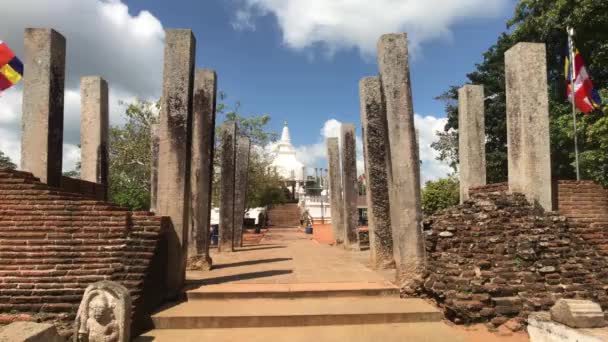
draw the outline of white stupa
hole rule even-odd
[[[286,180],[295,181],[303,181],[303,164],[296,159],[296,152],[291,142],[288,126],[286,121],[285,121],[280,141],[279,140],[275,146],[274,159],[271,165],[276,168],[277,172]]]

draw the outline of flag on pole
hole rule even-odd
[[[5,42],[0,41],[0,91],[6,90],[21,80],[23,76],[23,65],[21,61],[14,54],[7,45]]]
[[[574,86],[574,97],[576,107],[583,113],[588,113],[600,108],[602,102],[598,92],[593,86],[593,84],[584,64],[583,58],[577,49],[573,49],[574,63],[571,63],[570,58],[566,57],[565,68],[565,72],[567,83],[567,93],[569,101],[572,102],[572,83]],[[572,81],[574,76],[574,83]]]

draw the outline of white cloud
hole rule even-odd
[[[22,0],[3,7],[0,16],[2,24],[2,38],[18,56],[23,57],[23,34],[26,27],[50,27],[61,33],[66,39],[66,80],[64,120],[64,170],[72,170],[79,157],[78,145],[80,138],[80,77],[90,75],[100,75],[109,82],[110,120],[113,125],[119,123],[124,109],[119,106],[118,101],[130,101],[137,97],[148,99],[156,99],[160,96],[162,69],[164,31],[161,22],[149,12],[142,11],[136,15],[130,15],[127,6],[119,0]],[[18,165],[20,160],[20,141],[22,85],[4,91],[0,99],[0,148]]]
[[[498,16],[510,1],[506,0],[356,0],[238,0],[241,6],[236,13],[233,26],[238,29],[251,29],[255,27],[252,20],[255,16],[274,15],[283,33],[283,41],[289,48],[302,49],[319,44],[323,45],[331,52],[341,49],[357,48],[364,54],[369,55],[374,53],[377,40],[383,33],[398,32],[408,32],[410,41],[414,48],[423,42],[439,38],[450,37],[450,29],[454,24],[473,18],[484,18]]]
[[[446,118],[438,118],[431,116],[423,116],[415,114],[415,123],[418,133],[421,164],[421,182],[424,183],[429,180],[434,180],[448,175],[451,171],[450,167],[446,164],[436,160],[438,152],[431,148],[431,144],[437,139],[436,131],[441,131],[445,125],[447,120]],[[308,167],[322,167],[326,168],[326,147],[325,140],[330,137],[339,137],[341,123],[335,119],[331,119],[326,121],[320,131],[319,141],[313,144],[296,146],[296,153],[298,160]],[[364,168],[362,138],[358,134],[356,143],[357,147],[357,166],[358,174],[363,174]]]

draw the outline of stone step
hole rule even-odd
[[[372,324],[358,325],[307,326],[308,327],[254,328],[214,329],[175,329],[153,330],[135,339],[135,341],[142,342],[150,341],[167,342],[179,341],[184,342],[196,342],[203,341],[226,342],[240,341],[255,342],[281,341],[300,342],[333,342],[337,341],[362,342],[393,342],[414,341],[437,342],[464,342],[465,338],[460,332],[441,322],[422,322],[417,323]]]
[[[188,291],[187,294],[189,300],[209,299],[229,299],[262,298],[308,298],[349,297],[372,296],[399,296],[399,288],[387,282],[383,283],[372,282],[366,283],[355,283],[345,282],[343,283],[311,283],[289,284],[224,284],[203,286],[197,289]]]
[[[356,298],[334,298],[274,299],[196,300],[182,303],[153,315],[152,319],[156,329],[190,329],[213,328],[293,327],[336,325],[357,325],[385,323],[440,322],[444,315],[432,305],[420,299],[407,299],[383,297],[358,297]]]

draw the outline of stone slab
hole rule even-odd
[[[550,308],[551,318],[556,322],[561,323],[573,328],[595,328],[607,326],[604,317],[604,313],[600,305],[589,300],[564,299],[560,299]]]
[[[569,342],[573,341],[582,342],[599,342],[608,341],[608,328],[582,329],[578,329],[572,328],[560,323],[553,321],[549,312],[536,312],[529,314],[528,321],[527,331],[530,337],[530,342]]]
[[[45,323],[25,322],[14,322],[6,326],[0,328],[0,342],[63,342],[66,340],[58,334],[54,325]]]
[[[177,305],[152,316],[156,329],[230,328],[249,327],[273,327],[323,325],[423,322],[437,322],[444,318],[442,312],[433,306],[420,299],[402,299],[398,297],[359,297],[355,298],[333,298],[329,300],[322,298],[288,299],[261,299],[195,300]]]
[[[144,342],[152,338],[157,342],[172,341],[191,342],[206,341],[225,342],[240,341],[257,342],[278,341],[307,342],[311,341],[322,342],[348,341],[357,342],[375,342],[379,341],[388,342],[418,341],[431,342],[462,342],[466,341],[463,335],[444,323],[438,322],[426,323],[369,324],[363,325],[344,325],[299,327],[263,328],[209,329],[157,330],[144,334],[138,341]]]

